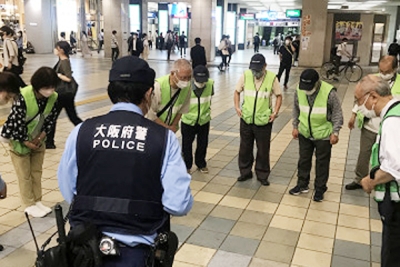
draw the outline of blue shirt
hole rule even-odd
[[[166,212],[172,215],[177,216],[186,215],[192,207],[193,203],[193,198],[191,194],[190,185],[191,178],[187,171],[181,155],[181,149],[178,140],[172,131],[169,130],[166,151],[163,163],[161,177],[161,181],[164,191],[162,195],[162,203]],[[58,172],[58,180],[61,193],[67,202],[71,203],[77,192],[76,187],[78,170],[76,156],[76,142],[79,131],[82,124],[78,124],[73,130],[68,137],[63,155],[60,162]],[[139,244],[153,245],[156,234],[147,236],[141,235],[125,235],[107,232],[103,233],[107,235],[113,237],[117,240],[129,246],[135,246]],[[128,103],[117,103],[112,107],[111,111],[116,111],[121,110],[134,112],[143,115],[141,109],[136,105]]]

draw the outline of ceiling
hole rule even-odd
[[[287,9],[302,9],[302,0],[235,0],[237,1],[232,0],[228,2],[231,3],[235,2],[239,4],[241,8],[247,8],[247,12],[251,13],[256,12],[268,10],[275,11],[284,11]],[[384,11],[395,6],[400,6],[400,0],[388,0],[384,1],[370,0],[328,0],[328,9],[340,9],[347,6],[345,9],[352,10],[363,10]],[[315,1],[320,1],[318,0],[312,0]]]

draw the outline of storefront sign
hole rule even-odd
[[[344,38],[346,38],[349,40],[357,40],[357,41],[361,40],[362,34],[363,22],[349,21],[338,21],[336,22],[335,33],[335,38],[336,40],[340,40]]]
[[[286,19],[286,15],[284,12],[270,11],[264,11],[256,14],[256,18],[260,20],[264,20],[273,21],[282,19]]]
[[[257,26],[266,27],[298,27],[300,26],[300,22],[298,21],[261,21],[257,23],[259,25]]]
[[[255,14],[249,13],[241,13],[240,16],[240,20],[254,20],[255,18]]]
[[[291,18],[300,18],[301,16],[301,10],[299,9],[290,9],[286,10],[286,17]]]

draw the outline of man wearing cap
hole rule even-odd
[[[249,70],[246,70],[237,84],[234,96],[234,103],[237,114],[241,118],[240,123],[240,142],[239,157],[238,161],[239,165],[240,175],[237,180],[240,182],[253,178],[252,169],[254,158],[253,153],[254,139],[256,142],[257,148],[257,152],[255,168],[256,175],[261,184],[266,186],[270,185],[268,180],[270,173],[270,143],[272,127],[273,122],[277,116],[282,102],[281,89],[275,74],[266,70],[266,65],[265,57],[261,54],[255,54],[251,60]],[[276,101],[275,108],[272,107],[272,95],[276,95]],[[240,95],[243,91],[244,97],[243,103],[240,107]]]
[[[175,132],[179,129],[179,122],[183,114],[188,112],[190,103],[191,89],[192,68],[190,62],[185,59],[179,59],[174,62],[172,72],[155,80],[153,95],[150,109],[147,118]]]
[[[312,158],[315,149],[316,161],[316,171],[314,201],[319,202],[323,200],[323,196],[327,189],[326,185],[329,177],[329,171],[332,145],[337,144],[339,139],[339,132],[343,124],[343,118],[341,104],[335,89],[332,85],[320,80],[317,72],[313,69],[307,69],[302,72],[297,92],[294,96],[293,123],[293,130],[292,134],[293,138],[299,140],[299,145],[298,178],[297,185],[289,191],[291,195],[298,195],[301,193],[307,193],[309,190],[310,173],[312,165]]]
[[[155,75],[154,70],[143,60],[136,57],[128,56],[117,60],[110,71],[109,79],[108,94],[114,105],[108,114],[90,119],[80,124],[73,130],[68,138],[58,171],[58,177],[61,193],[69,203],[73,202],[69,218],[72,227],[87,222],[93,223],[105,235],[115,239],[120,251],[120,256],[103,257],[104,266],[145,266],[145,262],[158,231],[169,219],[169,214],[180,216],[187,214],[192,207],[193,199],[190,188],[190,177],[186,171],[178,141],[172,132],[161,126],[144,118],[150,107]]]
[[[182,142],[182,154],[189,174],[193,163],[193,157],[192,144],[197,134],[197,145],[195,155],[195,163],[201,173],[208,173],[207,163],[205,159],[208,145],[208,140],[211,117],[211,98],[214,93],[214,81],[209,78],[209,71],[205,66],[199,65],[193,69],[194,80],[192,82],[192,88],[189,112],[183,115],[181,124]]]

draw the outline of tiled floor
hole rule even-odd
[[[350,192],[343,190],[344,184],[351,181],[357,158],[360,132],[356,130],[350,132],[345,126],[342,130],[339,144],[333,148],[330,177],[324,203],[316,203],[311,200],[312,192],[297,197],[289,195],[288,191],[296,182],[296,173],[298,154],[298,143],[291,138],[291,113],[294,90],[302,69],[294,68],[291,74],[290,87],[284,94],[284,99],[280,114],[273,127],[271,154],[272,172],[270,177],[271,187],[262,187],[255,179],[240,183],[236,182],[238,171],[237,160],[239,140],[239,120],[233,108],[233,92],[239,76],[246,68],[252,51],[239,51],[234,57],[230,69],[222,74],[214,67],[210,68],[211,77],[216,80],[212,109],[213,117],[207,158],[210,174],[193,173],[191,186],[195,201],[193,209],[187,217],[172,217],[172,228],[178,234],[181,244],[175,258],[175,267],[203,266],[258,267],[326,267],[350,267],[379,266],[381,226],[375,203],[362,191]],[[0,266],[11,267],[32,266],[35,258],[35,248],[20,204],[18,187],[15,174],[5,148],[0,159],[0,172],[8,184],[9,198],[0,201],[0,243],[6,247],[0,254]],[[107,98],[105,89],[111,62],[95,55],[87,60],[77,57],[72,59],[74,75],[80,86],[77,97],[78,113],[85,119],[108,111],[111,105]],[[58,189],[56,173],[66,138],[73,127],[64,114],[60,117],[56,137],[57,150],[46,151],[43,176],[43,202],[52,206],[64,200]],[[55,231],[54,214],[45,218],[31,220],[40,244]],[[353,98],[354,85],[343,81],[336,83],[344,112],[345,122],[349,119]],[[52,55],[34,55],[29,58],[24,76],[27,81],[34,70],[43,65],[53,66],[57,61]],[[171,65],[165,61],[150,60],[150,65],[156,69],[158,76],[168,72]],[[0,118],[5,119],[10,107],[2,107],[0,111]],[[267,50],[267,62],[277,62],[271,53]],[[277,72],[276,63],[268,69]],[[154,52],[150,58],[157,58],[159,52]]]

